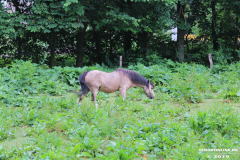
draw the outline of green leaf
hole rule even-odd
[[[84,27],[83,23],[79,22],[80,23],[72,23],[72,27],[77,28],[84,28]]]
[[[238,96],[240,96],[240,90],[235,94]]]
[[[81,147],[81,143],[78,144],[73,148],[71,152],[74,154],[75,154],[79,153],[82,148]]]

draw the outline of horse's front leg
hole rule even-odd
[[[94,97],[92,92],[91,102],[92,101],[94,101],[94,98],[92,97]]]
[[[124,101],[126,100],[126,89],[124,88],[122,88],[118,91],[120,91],[121,95],[122,96]]]

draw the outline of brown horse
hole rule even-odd
[[[99,90],[106,93],[110,93],[118,91],[120,91],[121,95],[125,101],[126,97],[126,92],[129,88],[134,87],[141,87],[149,99],[153,99],[154,98],[154,94],[153,90],[154,86],[153,83],[148,80],[136,72],[131,70],[124,69],[118,68],[112,72],[108,73],[96,70],[91,71],[87,72],[86,71],[82,73],[79,77],[79,81],[81,85],[81,92],[79,102],[79,104],[81,104],[82,96],[86,96],[90,90],[92,93],[92,100],[97,108],[96,98],[98,90]]]

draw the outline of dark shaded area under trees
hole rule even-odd
[[[123,55],[123,65],[135,64],[138,62],[148,65],[159,63],[165,58],[175,61],[186,62],[194,62],[209,65],[208,57],[210,53],[215,63],[230,63],[239,60],[239,35],[240,29],[239,22],[240,10],[239,12],[240,2],[236,0],[231,1],[217,0],[167,0],[149,1],[141,0],[133,1],[129,0],[109,1],[101,1],[85,0],[81,1],[63,0],[48,0],[44,1],[36,0],[8,0],[1,3],[0,10],[0,67],[5,66],[15,59],[31,60],[36,63],[40,64],[47,63],[50,67],[57,66],[72,66],[81,67],[85,65],[103,64],[113,67],[118,65],[119,56]],[[177,41],[172,41],[171,34],[171,30],[174,26],[178,28]]]

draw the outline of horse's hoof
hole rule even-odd
[[[81,102],[79,102],[78,105],[81,105]]]
[[[95,104],[96,108],[97,111],[98,108],[98,104]]]

